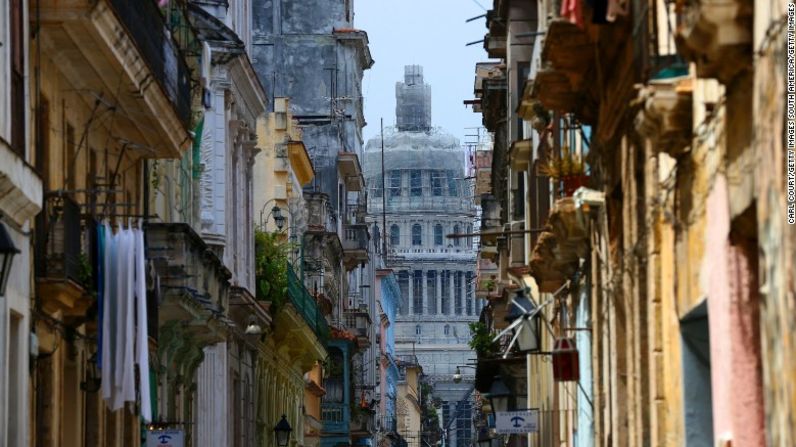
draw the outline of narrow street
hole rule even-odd
[[[253,0],[1,0],[0,5],[0,447],[796,447],[796,4],[789,0]]]

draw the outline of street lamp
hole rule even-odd
[[[277,444],[278,447],[286,447],[288,444],[290,436],[292,429],[286,418],[286,415],[283,414],[281,419],[274,428]]]
[[[263,219],[263,214],[268,204],[277,199],[271,199],[264,204],[260,212],[260,225],[263,229],[267,229],[267,221],[269,216],[273,216],[277,227],[281,231],[284,226],[286,219],[282,212],[281,208],[277,205],[273,206],[267,215],[265,215],[265,219]]]
[[[262,327],[256,322],[256,321],[253,315],[249,319],[245,332],[246,335],[258,335],[263,333]]]
[[[509,398],[513,395],[507,386],[499,376],[496,376],[491,385],[488,395],[492,409],[495,414],[508,411]]]
[[[7,282],[10,275],[13,257],[21,251],[16,248],[7,229],[4,224],[0,221],[0,296],[5,296]]]
[[[512,308],[505,320],[514,321],[518,324],[512,324],[512,329],[513,337],[517,342],[520,351],[525,353],[536,352],[540,351],[540,314],[539,310],[525,294],[524,290],[521,289],[517,291],[512,303]]]
[[[455,372],[452,377],[453,382],[458,384],[462,381],[463,377],[461,373],[460,368],[471,368],[476,369],[476,367],[474,366],[464,365],[462,366],[456,366],[456,368]]]

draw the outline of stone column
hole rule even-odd
[[[451,270],[447,272],[448,276],[449,288],[449,315],[455,315],[455,280],[454,282],[455,275],[455,271]]]
[[[435,293],[436,297],[436,304],[437,314],[443,314],[441,294],[441,276],[442,270],[436,270],[436,289]]]
[[[426,271],[421,269],[420,274],[420,283],[421,303],[424,314],[430,314],[429,309],[427,297],[427,286]]]
[[[462,271],[461,274],[460,289],[462,300],[462,314],[466,316],[468,307],[467,305],[469,298],[467,294],[467,276],[466,272]],[[474,310],[471,304],[470,308],[471,312]]]
[[[413,316],[415,312],[414,305],[414,301],[413,297],[414,293],[413,289],[414,287],[414,270],[408,270],[408,314]]]

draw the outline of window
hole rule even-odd
[[[390,244],[393,247],[400,245],[400,228],[397,224],[393,224],[390,228],[390,232],[389,236]]]
[[[24,44],[27,37],[24,33],[24,0],[10,0],[10,41],[11,83],[11,147],[20,157],[25,157],[25,124],[26,120],[24,74],[24,68],[26,63],[24,55]]]
[[[399,304],[399,311],[401,315],[408,315],[409,297],[409,277],[408,272],[402,271],[398,273],[397,280],[401,296]]]
[[[459,225],[454,225],[453,229],[453,233],[455,234],[459,234],[460,233],[460,229]],[[460,245],[460,239],[458,238],[454,238],[453,241],[453,245],[458,246]]]
[[[458,180],[456,176],[456,171],[452,170],[447,170],[448,187],[449,195],[453,197],[458,196]]]
[[[435,245],[441,246],[443,243],[443,232],[442,225],[438,224],[436,224],[434,228],[434,241]]]
[[[422,244],[422,229],[420,225],[415,223],[412,227],[412,245],[417,246],[423,245]]]
[[[397,170],[389,171],[389,197],[401,197],[401,171]]]
[[[430,171],[431,175],[431,179],[432,193],[435,196],[442,196],[443,190],[442,186],[443,182],[443,171],[434,170]]]
[[[369,178],[367,184],[370,185],[370,190],[372,191],[373,197],[382,198],[382,175],[376,175]]]
[[[421,335],[421,327],[420,325],[416,325],[415,330],[416,335]]]
[[[444,335],[450,335],[450,326],[446,324],[444,327]]]
[[[414,314],[421,315],[424,313],[423,304],[423,292],[422,288],[423,284],[423,272],[420,270],[414,270],[412,285],[413,289],[413,306]]]
[[[438,312],[436,304],[437,303],[436,298],[437,294],[436,293],[437,289],[436,284],[437,277],[436,276],[436,271],[432,270],[427,271],[426,288],[426,293],[428,309],[428,314],[437,314]]]
[[[414,169],[410,171],[410,195],[413,197],[418,197],[422,196],[422,171]]]

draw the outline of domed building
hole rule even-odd
[[[396,84],[396,127],[384,128],[383,143],[380,137],[371,138],[366,144],[364,170],[368,187],[368,221],[377,226],[385,240],[381,241],[387,265],[395,271],[401,294],[395,330],[396,351],[399,357],[419,361],[427,380],[433,384],[435,397],[443,401],[440,415],[447,430],[446,445],[468,447],[474,440],[471,424],[471,412],[473,369],[461,368],[464,380],[454,384],[452,377],[458,366],[469,364],[476,354],[469,348],[469,323],[477,321],[483,302],[475,300],[474,287],[476,252],[471,236],[448,238],[448,234],[472,234],[475,210],[465,167],[466,153],[456,138],[442,130],[431,126],[431,88],[423,80],[422,66],[405,66],[404,81]]]

